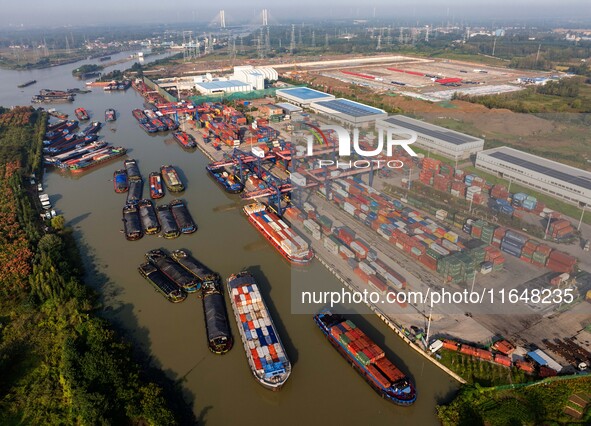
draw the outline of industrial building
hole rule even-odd
[[[482,150],[484,146],[484,140],[480,138],[475,137],[458,132],[401,115],[395,115],[376,123],[376,128],[386,130],[395,130],[401,128],[413,131],[417,133],[417,140],[413,145],[455,160],[466,159]]]
[[[211,80],[213,81],[195,82],[195,88],[201,93],[207,95],[221,93],[248,92],[253,90],[253,86],[251,84],[247,83],[237,80]]]
[[[280,107],[276,105],[272,104],[266,104],[259,106],[258,109],[261,115],[266,118],[272,119],[275,117],[283,116],[283,109]]]
[[[334,96],[320,91],[304,87],[292,87],[294,88],[280,89],[276,91],[276,96],[289,102],[302,107],[309,107],[311,103],[321,101],[330,100],[335,98]]]
[[[365,125],[387,117],[387,113],[383,110],[353,101],[346,99],[341,98],[321,101],[316,101],[310,104],[310,108],[319,114],[326,115],[333,119],[349,125]]]
[[[265,81],[272,82],[278,80],[278,74],[275,69],[268,67],[255,67],[249,65],[245,66],[235,66],[232,79],[251,84],[254,90],[260,90],[265,89]]]
[[[275,105],[278,107],[282,108],[283,114],[288,116],[292,116],[295,114],[302,112],[303,110],[302,108],[293,104],[285,102],[286,103],[276,103]]]
[[[508,147],[499,147],[480,152],[476,156],[476,167],[513,182],[528,186],[551,196],[582,207],[591,206],[591,172],[586,171]]]

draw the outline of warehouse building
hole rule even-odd
[[[292,116],[295,114],[303,112],[302,108],[290,103],[286,102],[282,103],[276,103],[275,105],[281,108],[282,108],[283,114],[288,116]]]
[[[332,119],[346,124],[359,126],[368,124],[387,117],[387,113],[383,110],[353,101],[346,99],[341,98],[314,102],[310,104],[310,108],[319,114],[328,116]]]
[[[417,133],[417,140],[414,145],[440,155],[456,160],[466,159],[482,150],[484,146],[484,140],[480,138],[475,137],[408,117],[401,115],[395,115],[376,123],[376,129],[393,130],[400,128],[411,130]]]
[[[323,92],[305,87],[292,87],[294,88],[280,89],[276,91],[276,96],[281,99],[285,100],[301,107],[309,107],[311,103],[321,101],[334,99],[334,96]]]
[[[499,147],[480,152],[476,156],[476,167],[508,180],[528,186],[551,196],[582,207],[591,205],[591,172],[579,169],[508,147]]]
[[[195,85],[196,90],[203,94],[208,95],[220,93],[225,93],[248,92],[253,90],[253,85],[241,81],[235,80],[213,80],[211,81],[196,82]]]
[[[278,80],[278,74],[275,69],[268,67],[255,67],[249,65],[245,66],[235,66],[232,79],[251,84],[254,90],[260,90],[265,89],[265,81],[272,82]]]

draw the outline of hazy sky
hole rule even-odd
[[[270,23],[283,23],[294,19],[345,18],[370,18],[374,15],[387,19],[408,18],[439,23],[453,19],[457,22],[464,20],[499,20],[505,18],[527,20],[535,20],[556,18],[591,21],[591,4],[588,0],[500,0],[483,2],[478,0],[398,0],[340,0],[298,0],[292,1],[246,0],[227,0],[202,2],[195,0],[100,0],[96,1],[74,0],[0,0],[0,26],[60,26],[70,24],[74,26],[110,23],[135,23],[208,22],[214,20],[220,9],[224,9],[227,25],[256,19],[262,8],[268,8]]]

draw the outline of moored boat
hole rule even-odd
[[[113,108],[109,108],[105,110],[105,121],[108,122],[112,122],[116,120],[116,112]]]
[[[123,215],[124,229],[125,235],[127,240],[133,241],[142,238],[143,234],[140,221],[139,213],[136,204],[126,204],[123,209]]]
[[[144,112],[140,109],[135,109],[131,112],[135,119],[139,121],[138,122],[146,121],[147,119]]]
[[[254,277],[249,273],[244,271],[237,274],[231,275],[227,281],[229,295],[235,318],[250,368],[256,380],[266,388],[275,391],[281,389],[291,374],[291,364],[287,356]]]
[[[127,171],[128,177],[130,181],[137,180],[141,180],[141,174],[136,160],[134,159],[128,159],[124,161],[124,166]]]
[[[193,137],[185,132],[181,131],[177,131],[173,133],[174,140],[175,139],[182,148],[189,149],[194,148],[197,146],[195,141]]]
[[[185,234],[193,233],[197,230],[197,226],[192,218],[188,209],[183,201],[178,199],[170,201],[170,208],[173,215],[178,226],[180,231]]]
[[[408,406],[416,402],[416,392],[414,387],[407,376],[403,373],[391,362],[386,358],[384,351],[380,348],[352,322],[339,315],[328,312],[324,312],[314,316],[314,321],[333,346],[341,354],[378,394],[389,401],[399,405]]]
[[[172,192],[181,192],[185,189],[183,184],[179,177],[178,173],[174,167],[170,165],[165,165],[167,166],[162,166],[160,170],[162,178],[167,189]]]
[[[37,83],[37,80],[31,80],[24,83],[17,85],[18,88],[24,88],[34,84]]]
[[[153,204],[151,200],[147,199],[143,199],[138,202],[138,208],[143,230],[146,235],[150,235],[160,233],[161,227],[158,221],[156,211]]]
[[[303,238],[290,228],[288,224],[281,219],[265,205],[261,203],[254,203],[242,207],[249,221],[279,252],[285,259],[292,263],[302,265],[307,264],[313,259],[314,255],[308,244]]]
[[[164,190],[163,190],[161,174],[158,172],[151,172],[149,176],[150,195],[152,199],[161,199],[164,195]]]
[[[154,288],[170,301],[170,302],[175,303],[181,302],[185,300],[188,295],[181,289],[154,265],[150,263],[144,263],[137,269],[143,277],[154,286]]]
[[[188,293],[196,292],[200,289],[201,283],[199,279],[176,262],[161,249],[157,249],[149,251],[145,254],[146,260],[153,264],[178,286]]]
[[[122,147],[108,147],[110,148],[105,148],[106,152],[99,152],[103,150],[100,150],[95,153],[92,158],[88,158],[77,162],[69,166],[70,172],[75,173],[81,173],[111,160],[117,158],[126,154],[127,150]]]
[[[80,107],[75,109],[75,114],[77,118],[81,121],[84,121],[89,119],[89,117],[88,113],[84,108]]]
[[[128,175],[129,186],[128,189],[126,202],[130,204],[134,204],[139,202],[142,198],[143,188],[143,180],[139,179],[130,180]]]
[[[168,130],[175,130],[178,128],[178,124],[173,120],[170,118],[166,116],[162,116],[159,118],[162,123],[167,126]]]
[[[129,186],[126,169],[121,169],[117,170],[113,173],[113,181],[114,189],[116,193],[123,193],[129,190]]]
[[[244,188],[244,186],[239,180],[236,175],[232,173],[227,171],[225,167],[221,166],[215,166],[207,165],[206,169],[210,176],[214,178],[218,184],[220,184],[225,191],[229,193],[236,194],[242,192]]]
[[[156,209],[158,220],[161,225],[161,230],[164,238],[169,239],[177,238],[180,234],[180,231],[168,204],[158,205]]]

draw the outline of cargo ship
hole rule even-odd
[[[103,141],[95,141],[85,146],[76,148],[60,154],[48,156],[44,157],[44,163],[47,164],[52,165],[63,168],[63,162],[75,159],[87,154],[97,151],[107,146],[107,143]]]
[[[153,285],[155,289],[159,292],[171,302],[176,303],[186,300],[187,294],[174,283],[156,267],[150,263],[143,263],[138,269],[141,275],[149,282]]]
[[[133,111],[132,109],[132,114],[137,121],[141,123],[147,120],[147,118],[143,111],[140,109],[134,109]]]
[[[124,166],[127,172],[128,178],[131,181],[137,180],[141,180],[141,174],[139,168],[135,159],[129,159],[124,161]]]
[[[65,119],[60,119],[59,121],[53,124],[48,124],[46,128],[46,129],[48,133],[52,131],[58,131],[64,128],[67,124],[67,120]],[[50,112],[48,109],[48,113],[52,114]]]
[[[197,146],[195,141],[193,137],[185,132],[181,131],[177,131],[173,133],[173,137],[182,148],[187,149],[191,149],[196,147]]]
[[[170,118],[166,116],[162,116],[161,118],[160,116],[160,122],[161,120],[163,124],[167,126],[168,130],[174,130],[178,129],[178,125],[175,121]]]
[[[37,80],[31,80],[24,83],[17,85],[18,88],[24,88],[34,84],[37,83]]]
[[[145,254],[146,260],[154,265],[164,274],[180,288],[189,293],[197,292],[200,288],[201,284],[197,277],[188,271],[176,262],[163,251],[159,249],[149,251]]]
[[[126,201],[129,204],[135,204],[139,202],[142,198],[143,188],[143,181],[135,179],[130,181],[128,176],[129,184]]]
[[[229,296],[241,338],[250,368],[255,378],[261,385],[270,390],[277,391],[284,385],[291,373],[291,366],[279,337],[254,277],[249,273],[245,271],[238,274],[231,275],[227,281]]]
[[[56,143],[50,145],[43,148],[43,152],[47,154],[56,155],[62,153],[64,153],[77,148],[81,148],[97,140],[98,136],[94,134],[92,135],[84,136],[78,135],[68,135],[63,141]]]
[[[242,192],[244,188],[244,186],[239,180],[236,175],[227,171],[225,167],[221,166],[217,166],[207,165],[206,169],[210,176],[214,178],[218,184],[220,184],[225,191],[229,193],[236,194]]]
[[[82,130],[82,134],[83,134],[87,136],[95,134],[99,132],[102,127],[102,123],[100,122],[92,122],[92,123],[88,125],[85,129]]]
[[[158,131],[157,127],[152,124],[151,122],[146,121],[144,122],[140,122],[140,127],[142,127],[146,132],[150,133],[154,133]]]
[[[78,127],[79,122],[75,120],[68,121],[64,121],[63,123],[59,123],[49,131],[45,135],[45,139],[43,143],[46,145],[50,144],[53,141],[57,141],[59,138],[64,137],[69,134]]]
[[[190,234],[196,232],[197,226],[191,216],[188,209],[183,201],[178,199],[170,201],[170,209],[175,220],[181,233]]]
[[[140,219],[138,211],[137,206],[133,204],[126,204],[123,209],[123,214],[124,230],[125,236],[127,240],[132,241],[142,238],[143,234],[141,226]]]
[[[389,401],[399,405],[408,406],[414,403],[416,399],[416,392],[414,387],[407,376],[403,373],[386,358],[384,352],[364,333],[352,322],[338,315],[324,312],[314,316],[314,321],[333,346],[341,354],[378,394]]]
[[[161,166],[161,175],[165,185],[167,189],[171,192],[181,192],[185,190],[184,186],[179,177],[178,173],[174,167],[170,165]]]
[[[61,120],[65,120],[68,118],[68,114],[58,111],[53,108],[47,110],[48,114],[49,115],[53,117],[57,118]]]
[[[161,227],[158,221],[156,211],[153,204],[151,200],[147,199],[143,199],[138,202],[138,206],[140,218],[143,230],[146,235],[151,235],[159,233],[161,229]]]
[[[180,231],[172,213],[169,206],[166,204],[162,205],[158,205],[156,210],[158,219],[161,225],[161,230],[164,238],[169,239],[177,238],[180,234]]]
[[[114,109],[110,108],[109,108],[105,110],[105,121],[107,122],[111,122],[116,121],[116,112]]]
[[[128,191],[129,187],[128,179],[126,170],[122,169],[116,170],[113,174],[113,181],[114,189],[116,193],[123,193]]]
[[[307,242],[295,232],[281,219],[265,205],[261,203],[254,203],[242,207],[248,218],[253,225],[279,252],[285,259],[294,264],[304,265],[309,263],[314,258],[314,253],[309,247]]]
[[[151,172],[149,176],[150,195],[152,199],[161,199],[164,195],[164,191],[162,185],[162,181],[161,176],[159,172]]]
[[[103,152],[92,157],[92,158],[81,161],[74,164],[69,167],[70,172],[75,173],[80,173],[90,169],[113,159],[117,158],[126,154],[127,150],[122,147],[109,147],[106,152]]]
[[[84,121],[89,119],[89,116],[87,112],[84,108],[80,107],[76,109],[75,110],[75,114],[77,118],[81,121]]]

